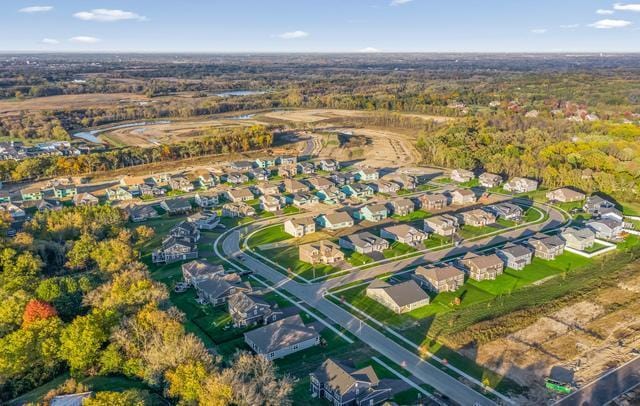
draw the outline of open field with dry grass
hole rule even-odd
[[[93,107],[111,107],[117,105],[123,105],[146,101],[150,101],[146,96],[127,93],[115,93],[111,94],[93,94],[65,95],[45,97],[33,98],[21,100],[12,99],[6,100],[0,100],[0,115],[9,115],[16,114],[24,110],[32,111],[45,110],[60,110]]]
[[[278,110],[262,114],[266,117],[284,121],[304,123],[316,123],[321,121],[339,118],[365,116],[373,113],[368,111],[354,110],[324,109],[297,109],[293,110]],[[441,122],[452,120],[450,117],[426,115],[424,114],[406,113],[400,114],[409,117],[419,118]]]

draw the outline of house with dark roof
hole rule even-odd
[[[355,182],[355,177],[352,173],[344,172],[334,172],[329,176],[330,180],[336,184],[338,186],[344,186]]]
[[[422,266],[417,267],[411,276],[420,286],[437,293],[446,292],[453,292],[460,288],[464,283],[464,272],[453,266],[449,266],[431,267],[427,268]]]
[[[366,296],[380,303],[386,307],[399,314],[411,311],[429,304],[430,300],[428,295],[414,280],[410,280],[398,283],[392,285],[380,279],[375,279],[370,283],[366,289]]]
[[[325,399],[332,405],[336,406],[377,405],[382,403],[389,399],[391,395],[391,388],[384,388],[380,386],[380,381],[372,367],[368,366],[357,370],[340,364],[329,358],[323,362],[321,366],[310,374],[310,389],[314,397]]]
[[[376,236],[369,232],[362,232],[354,234],[344,236],[339,239],[339,244],[342,248],[364,254],[375,252],[381,252],[389,248],[389,242],[383,238]]]
[[[197,244],[189,239],[171,236],[169,236],[163,240],[161,247],[152,252],[152,263],[165,263],[167,264],[183,260],[194,259],[198,257],[198,253]]]
[[[172,199],[167,199],[162,201],[160,205],[168,214],[173,215],[184,214],[190,212],[192,208],[191,204],[188,199],[184,198],[176,198]]]
[[[224,274],[224,268],[220,265],[214,265],[203,259],[198,259],[183,264],[181,267],[183,278],[185,283],[192,285],[200,281]]]
[[[232,273],[234,274],[215,275],[209,278],[194,281],[194,286],[199,297],[207,301],[214,306],[220,305],[226,303],[231,296],[239,292],[248,292],[252,290],[248,283],[243,283],[238,274]]]
[[[534,249],[534,256],[546,260],[553,260],[564,252],[565,245],[565,241],[558,236],[554,235],[537,234],[528,240],[528,244]]]
[[[585,226],[591,229],[595,232],[597,238],[608,240],[615,240],[619,238],[623,232],[623,223],[612,218],[600,218],[598,219],[593,219],[586,222]]]
[[[515,204],[506,202],[504,203],[498,203],[487,207],[487,209],[493,213],[499,218],[503,219],[517,222],[521,220],[523,216],[524,212],[523,208]]]
[[[244,333],[244,338],[246,343],[253,351],[269,360],[277,359],[320,344],[320,336],[315,328],[306,326],[299,315],[296,314]]]
[[[297,174],[311,174],[315,173],[316,169],[313,163],[309,162],[299,162],[301,163],[297,163],[296,168]]]
[[[244,327],[257,324],[267,324],[276,321],[281,312],[273,311],[272,306],[259,295],[241,291],[230,296],[227,302],[229,313],[233,321],[235,327]]]
[[[533,255],[533,251],[523,245],[509,243],[502,248],[497,250],[496,254],[505,262],[507,267],[516,270],[522,270],[524,267],[532,262]]]
[[[599,215],[602,209],[609,208],[615,208],[615,204],[612,202],[597,195],[590,195],[586,200],[583,206],[583,210],[588,213],[595,216]]]
[[[481,255],[469,252],[460,260],[460,265],[466,269],[471,279],[479,281],[486,280],[494,280],[504,272],[504,264],[501,258],[494,254]]]
[[[130,221],[135,222],[142,222],[150,219],[159,217],[159,213],[150,205],[131,205],[126,209]]]
[[[580,228],[571,227],[564,229],[561,233],[561,238],[566,242],[566,247],[582,251],[592,247],[595,243],[596,233],[592,229],[588,228]]]
[[[196,223],[188,221],[183,220],[178,223],[170,229],[168,235],[179,238],[185,238],[191,241],[196,242],[200,239],[200,232]]]

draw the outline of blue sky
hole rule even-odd
[[[0,2],[0,51],[88,51],[201,52],[349,52],[368,51],[401,52],[640,52],[640,1],[619,3],[600,0],[248,0],[101,0],[6,0]]]

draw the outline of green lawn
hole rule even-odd
[[[293,238],[292,236],[284,231],[284,225],[276,225],[259,230],[247,240],[248,246],[254,248],[265,244],[269,244],[282,241]]]
[[[458,233],[462,238],[467,239],[473,238],[488,234],[499,230],[503,227],[497,226],[498,227],[486,226],[478,227],[467,225],[463,225],[460,229]]]
[[[393,215],[392,218],[401,222],[409,222],[418,220],[422,220],[426,218],[431,216],[431,214],[425,211],[421,210],[415,210],[415,211],[404,216]]]
[[[417,249],[406,244],[402,243],[396,241],[396,242],[391,243],[390,248],[383,251],[384,258],[391,258],[410,253],[418,251]]]
[[[447,244],[451,244],[451,237],[446,237],[435,234],[431,234],[427,240],[423,241],[423,246],[424,244],[425,248],[431,249],[436,248],[443,246]]]
[[[319,264],[313,265],[309,263],[303,262],[298,259],[299,255],[299,250],[297,246],[290,247],[260,251],[262,255],[289,270],[294,274],[309,279],[316,277],[326,276],[341,270],[329,265]],[[275,269],[283,271],[278,268]]]
[[[344,250],[346,259],[351,265],[355,266],[359,266],[367,264],[373,262],[372,258],[366,255],[353,251]]]
[[[282,214],[295,214],[300,212],[301,210],[301,209],[295,206],[288,206],[284,208],[283,208],[282,212],[284,213]]]

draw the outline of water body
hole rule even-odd
[[[256,114],[244,114],[246,115],[241,115],[232,117],[229,119],[236,120],[246,120],[251,119],[256,116],[254,115]]]
[[[216,96],[224,97],[235,96],[243,96],[258,95],[267,93],[263,91],[242,90],[238,90],[236,91],[228,91],[224,92],[216,93]]]
[[[163,121],[148,121],[132,123],[123,124],[119,124],[95,130],[88,131],[84,131],[73,134],[73,137],[80,138],[92,143],[103,143],[97,136],[101,133],[124,128],[140,127],[144,127],[152,125],[169,124],[172,122],[165,120]]]

